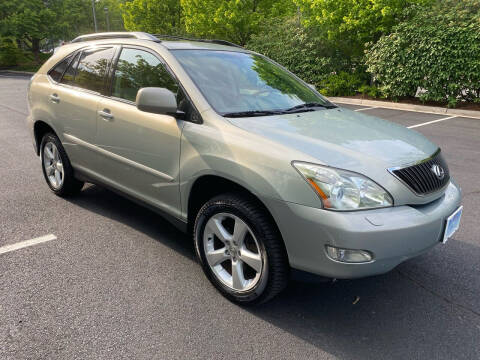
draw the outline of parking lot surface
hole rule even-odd
[[[242,308],[227,301],[209,284],[195,260],[192,241],[155,214],[105,189],[90,184],[78,197],[66,200],[55,196],[46,185],[25,124],[27,78],[0,76],[0,359],[361,359],[480,359],[480,220],[480,120],[457,117],[414,127],[441,147],[453,177],[462,186],[464,210],[461,228],[445,245],[439,245],[424,255],[404,263],[388,274],[364,279],[321,284],[292,282],[286,291],[269,303],[255,308]],[[345,105],[346,107],[411,127],[447,117],[423,113]],[[37,245],[15,249],[16,244],[36,238]]]

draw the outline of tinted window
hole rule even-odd
[[[54,81],[59,82],[64,72],[73,56],[74,55],[69,55],[52,69],[49,73],[50,76]]]
[[[112,95],[116,97],[126,99],[131,101],[135,101],[138,90],[144,87],[160,87],[169,89],[176,94],[178,89],[178,85],[165,68],[159,59],[150,53],[141,50],[124,48],[119,58],[114,77]]]
[[[72,60],[68,68],[65,72],[61,81],[61,83],[72,85],[74,82],[75,74],[78,63],[78,60],[80,56],[80,52],[79,54],[78,52],[73,61]]]
[[[78,65],[75,77],[75,85],[86,89],[98,92],[103,92],[105,78],[107,74],[109,64],[114,53],[114,48],[96,48],[94,49],[90,49],[83,51]]]

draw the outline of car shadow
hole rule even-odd
[[[425,273],[448,255],[434,249],[427,254],[403,264],[388,274],[369,278],[314,284],[292,280],[284,292],[266,304],[245,309],[251,314],[311,344],[320,351],[325,352],[341,359],[408,359],[419,358],[440,359],[463,358],[468,359],[479,358],[480,348],[480,309],[468,302],[457,302],[454,298],[462,296],[468,286],[466,279],[463,284],[452,285],[456,278],[449,272],[435,272],[436,276],[425,277]],[[192,240],[154,212],[138,205],[110,191],[97,186],[87,186],[81,196],[68,200],[76,205],[127,225],[168,246],[187,258],[196,262]],[[472,265],[480,256],[480,248],[458,241],[450,240],[451,251],[457,252],[460,259],[471,259]],[[474,280],[472,294],[479,289],[479,283]],[[472,276],[478,277],[474,270]]]
[[[183,256],[195,262],[195,256],[193,242],[190,237],[185,234],[155,212],[151,210],[100,186],[89,184],[83,188],[80,196],[67,198],[69,202],[76,205],[105,217],[124,224],[134,229],[143,233],[151,238],[164,244],[170,247]]]

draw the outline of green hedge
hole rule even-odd
[[[343,71],[339,73],[331,75],[322,81],[320,85],[319,90],[323,95],[330,96],[351,96],[357,93],[359,88],[366,85],[366,81],[363,74],[353,73],[348,73]]]
[[[22,71],[29,71],[36,72],[40,67],[53,53],[39,53],[37,60],[32,52],[19,49],[12,38],[0,38],[0,69],[8,69]]]
[[[320,36],[315,28],[304,28],[299,22],[297,18],[276,18],[270,20],[264,25],[259,34],[253,35],[246,47],[263,54],[281,64],[300,77],[307,82],[313,84],[319,88],[322,88],[322,82],[331,75],[343,71],[348,71],[351,67],[349,59],[338,51],[334,46]]]
[[[3,68],[15,66],[22,57],[22,53],[17,47],[12,39],[8,38],[0,39],[0,68]]]
[[[418,86],[426,91],[419,97],[424,101],[437,101],[446,103],[450,106],[455,106],[458,101],[480,101],[480,2],[476,0],[443,0],[430,7],[420,7],[413,10],[406,21],[395,27],[394,32],[388,36],[384,36],[366,51],[366,63],[369,71],[385,95],[392,98],[415,96]]]

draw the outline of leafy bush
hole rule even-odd
[[[6,68],[14,70],[23,71],[37,71],[42,64],[53,54],[51,53],[40,53],[35,57],[33,53],[29,51],[25,51],[18,48],[14,40],[10,38],[4,38],[0,40],[0,68]]]
[[[300,25],[297,18],[275,18],[266,22],[259,34],[253,35],[251,39],[247,44],[247,48],[263,54],[281,64],[300,77],[307,82],[320,87],[321,82],[331,74],[340,71],[350,71],[352,66],[348,58],[339,52],[333,45],[322,38],[313,27],[306,29]]]
[[[6,38],[0,40],[0,67],[11,67],[17,64],[21,56],[21,53],[17,47],[11,39]]]
[[[441,0],[430,7],[417,7],[414,12],[410,11],[408,20],[395,27],[393,33],[387,36],[383,36],[379,41],[368,49],[366,55],[366,63],[376,82],[380,84],[383,92],[389,97],[396,98],[408,96],[415,96],[419,87],[425,90],[419,97],[424,101],[434,101],[445,102],[454,107],[459,100],[476,101],[480,96],[480,2],[476,0]]]
[[[351,96],[355,95],[360,87],[365,84],[365,80],[361,74],[342,72],[338,74],[331,75],[327,78],[321,83],[320,91],[323,95],[330,96]]]
[[[358,90],[358,92],[365,96],[365,95],[370,97],[377,98],[381,98],[383,97],[383,93],[381,89],[375,86],[367,85],[362,85]]]

